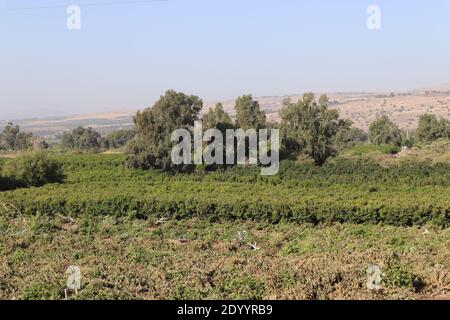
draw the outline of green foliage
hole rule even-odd
[[[16,186],[16,183],[12,180],[9,178],[5,176],[0,175],[0,191],[4,191],[12,189]],[[1,174],[1,169],[0,172]]]
[[[311,157],[317,165],[323,165],[329,157],[337,153],[334,144],[336,136],[340,130],[348,130],[351,124],[347,121],[340,119],[337,110],[328,110],[328,98],[322,95],[317,102],[312,93],[303,95],[303,98],[296,103],[287,103],[280,113],[284,152],[288,157],[297,156],[302,153]]]
[[[229,129],[235,129],[233,122],[228,114],[224,111],[222,103],[217,103],[214,109],[210,108],[208,112],[202,117],[203,130],[212,129],[218,129],[222,134],[224,144],[226,141],[226,131]],[[222,164],[210,164],[212,165],[197,166],[197,170],[202,169],[209,171],[212,171],[227,167],[230,165]],[[226,148],[223,148],[223,159],[226,159]],[[210,143],[214,141],[212,138],[209,142],[205,142],[205,146]]]
[[[137,113],[134,120],[137,132],[136,139],[131,142],[128,147],[126,152],[127,156],[126,161],[127,166],[131,168],[149,169],[151,168],[160,169],[168,171],[180,171],[189,170],[186,166],[173,164],[171,160],[171,152],[173,145],[171,138],[173,131],[177,129],[183,129],[192,130],[194,124],[203,105],[202,100],[195,96],[190,96],[170,90],[157,101],[153,107]]]
[[[350,125],[345,125],[340,128],[336,134],[334,141],[337,150],[342,150],[349,147],[365,142],[367,142],[368,138],[368,134],[364,131],[358,128],[354,128],[349,126]]]
[[[260,280],[249,275],[243,276],[236,276],[229,274],[227,279],[223,283],[220,290],[224,295],[229,297],[234,300],[260,300],[264,297],[265,293],[265,287],[264,282]]]
[[[78,127],[73,130],[69,133],[63,133],[61,144],[64,149],[77,150],[83,151],[96,150],[101,148],[101,135],[90,127],[88,128]]]
[[[258,102],[252,99],[252,95],[244,95],[237,98],[235,103],[236,119],[236,127],[240,128],[245,130],[252,129],[258,130],[266,127],[266,117],[265,113],[261,110]]]
[[[11,123],[7,123],[7,124],[0,135],[0,146],[3,146],[4,149],[9,150],[17,151],[18,150],[24,150],[32,147],[32,133],[28,133],[20,132],[20,127]]]
[[[203,129],[210,129],[215,128],[219,130],[224,133],[228,129],[233,129],[234,127],[233,123],[229,115],[225,112],[221,103],[217,103],[214,109],[212,108],[209,109],[208,113],[205,114],[202,119],[203,121]]]
[[[398,146],[402,146],[402,137],[400,129],[385,115],[383,115],[370,124],[369,131],[369,140],[374,144],[379,144],[377,145],[386,144],[384,145],[392,144]]]
[[[390,154],[397,154],[400,150],[401,149],[397,146],[391,145],[385,145],[361,144],[357,144],[345,151],[345,154],[351,155],[355,155],[359,156],[366,155],[373,153]]]
[[[437,115],[429,114],[422,114],[419,120],[418,126],[415,132],[415,138],[418,142],[423,143],[427,143],[435,141],[439,139],[445,138],[450,138],[450,122],[443,118],[438,119]]]
[[[430,165],[407,163],[387,169],[371,161],[340,160],[327,162],[324,166],[304,165],[283,161],[278,176],[261,177],[257,168],[236,167],[222,172],[171,175],[151,170],[129,170],[122,166],[123,159],[121,155],[100,155],[67,155],[61,158],[67,178],[65,184],[51,184],[38,188],[14,190],[0,193],[0,202],[14,204],[23,214],[34,214],[38,212],[48,215],[63,212],[72,217],[81,215],[92,216],[106,215],[115,216],[130,216],[138,218],[152,217],[152,219],[165,216],[180,219],[197,216],[211,221],[226,220],[252,220],[271,223],[288,222],[317,223],[343,222],[401,225],[421,225],[431,222],[440,226],[449,226],[450,200],[448,196],[450,185],[450,168],[448,164]]]
[[[6,176],[18,186],[28,187],[35,186],[41,186],[47,183],[62,182],[64,178],[61,164],[56,160],[48,155],[48,153],[41,151],[36,151],[23,154],[22,155],[7,163],[4,169],[5,176]]]
[[[414,135],[414,131],[408,130],[401,130],[402,146],[404,146],[408,148],[412,148],[414,146],[415,142]]]
[[[39,139],[35,139],[33,146],[35,150],[46,150],[50,148],[50,146],[48,142],[41,138],[37,138]]]
[[[398,262],[398,258],[391,260],[393,261],[389,261],[385,272],[384,273],[384,277],[383,281],[387,286],[398,287],[413,287],[413,282],[416,277],[404,266],[403,266]]]
[[[135,138],[136,134],[136,132],[133,128],[129,130],[118,130],[111,133],[104,139],[104,147],[111,149],[120,149],[126,146],[127,143]]]

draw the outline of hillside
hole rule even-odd
[[[14,123],[19,125],[22,130],[32,132],[38,136],[44,136],[49,137],[61,135],[64,131],[70,130],[79,126],[96,128],[100,133],[105,134],[118,129],[125,129],[133,126],[133,117],[136,111],[134,110],[125,110],[121,111],[117,111],[79,115],[59,117],[13,120]],[[7,121],[0,121],[0,128],[2,128]]]
[[[450,85],[431,88],[426,88],[408,92],[360,93],[328,93],[330,100],[330,107],[339,110],[342,117],[352,120],[356,127],[367,130],[369,125],[378,115],[387,114],[403,129],[412,129],[416,127],[420,115],[424,113],[432,113],[450,119]],[[16,120],[12,122],[19,124],[23,130],[30,131],[39,136],[55,137],[66,131],[79,126],[89,126],[104,134],[108,133],[114,130],[128,128],[133,125],[133,117],[137,109],[128,109],[109,112],[85,114],[60,117]],[[282,101],[287,98],[295,101],[302,97],[299,93],[294,95],[261,97],[257,98],[262,108],[267,114],[269,121],[279,121],[278,113],[282,107]],[[222,101],[225,110],[233,116],[234,112],[234,100]],[[204,113],[218,101],[207,101],[203,110]],[[5,124],[5,120],[0,120],[0,128]]]
[[[367,130],[369,125],[378,115],[385,114],[389,115],[402,129],[412,129],[416,127],[420,115],[424,113],[432,113],[450,119],[450,89],[443,91],[433,90],[425,90],[409,92],[385,93],[327,93],[330,100],[330,107],[339,110],[342,117],[352,120],[355,126],[362,129]],[[297,101],[302,95],[289,95],[291,96],[267,97],[257,98],[263,110],[268,114],[268,119],[274,121],[279,121],[278,111],[282,108],[282,101],[288,97],[293,101]],[[233,115],[234,99],[223,103],[225,110]],[[215,103],[208,103],[207,108],[211,107]]]

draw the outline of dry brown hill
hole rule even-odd
[[[407,92],[361,93],[334,93],[328,94],[330,101],[330,107],[338,110],[342,117],[353,120],[355,126],[367,130],[370,123],[378,116],[382,114],[389,115],[402,129],[411,129],[416,127],[420,115],[424,113],[432,113],[450,119],[450,85],[443,85],[434,87],[419,89]],[[31,131],[37,135],[44,136],[54,136],[78,126],[90,126],[104,134],[119,129],[128,128],[133,125],[133,116],[137,110],[121,110],[110,112],[96,113],[55,118],[33,119],[14,121],[27,131]],[[271,121],[279,121],[278,113],[282,107],[283,99],[290,97],[292,101],[300,100],[301,94],[286,96],[272,96],[256,98]],[[234,100],[223,101],[224,109],[234,116]],[[204,112],[215,105],[215,101],[205,103]],[[0,128],[5,124],[0,121]]]

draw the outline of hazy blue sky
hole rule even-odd
[[[67,15],[64,8],[12,11],[0,11],[0,120],[24,113],[64,113],[68,114],[125,108],[140,108],[151,105],[164,91],[171,88],[201,96],[205,100],[228,99],[250,92],[256,96],[301,93],[307,91],[391,90],[412,88],[450,82],[450,0],[413,1],[401,0],[308,0],[169,0],[153,3],[82,7],[82,28],[78,31],[69,31],[66,27]],[[103,0],[0,0],[0,8],[8,8],[101,2]],[[373,3],[382,8],[382,29],[377,31],[368,30],[366,9]]]

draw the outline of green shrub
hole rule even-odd
[[[356,144],[355,146],[346,150],[346,154],[351,155],[356,155],[360,156],[369,154],[374,153],[390,154],[394,154],[398,153],[401,149],[397,146],[393,145],[387,145],[383,144],[379,145],[373,144]]]
[[[418,142],[423,143],[427,143],[441,139],[445,139],[450,138],[450,122],[442,117],[440,118],[433,114],[422,114],[419,120],[418,126],[415,132],[415,138]]]
[[[102,138],[100,134],[93,129],[89,127],[89,128],[78,127],[70,132],[65,132],[62,137],[61,144],[64,149],[68,150],[89,151],[98,150],[101,148],[101,144]]]
[[[380,223],[401,226],[421,225],[431,223],[445,227],[449,226],[450,206],[449,190],[450,186],[450,164],[427,165],[416,163],[407,163],[387,168],[367,160],[338,160],[327,162],[322,168],[313,164],[301,165],[291,161],[281,162],[278,176],[262,177],[256,167],[237,167],[219,172],[198,172],[190,174],[171,174],[153,170],[130,170],[122,166],[124,155],[90,155],[66,155],[60,158],[67,176],[65,184],[51,184],[38,188],[14,190],[0,193],[0,202],[13,204],[23,214],[54,214],[63,212],[72,217],[88,217],[106,215],[114,217],[126,217],[158,219],[164,217],[179,219],[198,217],[213,221],[236,220],[251,220],[271,223],[288,222],[311,223]]]
[[[64,175],[62,169],[62,165],[56,160],[51,157],[45,151],[36,151],[32,152],[29,152],[9,161],[5,166],[4,170],[6,176],[18,186],[24,187],[39,186],[49,183],[62,182],[64,178]]]
[[[4,191],[9,190],[15,187],[15,183],[10,178],[2,176],[0,176],[0,191]]]
[[[402,138],[401,131],[396,124],[391,121],[385,114],[371,123],[369,129],[369,140],[374,144],[392,144],[397,146],[401,146],[402,142]]]
[[[400,287],[412,287],[415,277],[406,267],[396,264],[388,267],[385,273],[385,278],[383,281],[387,286]]]

